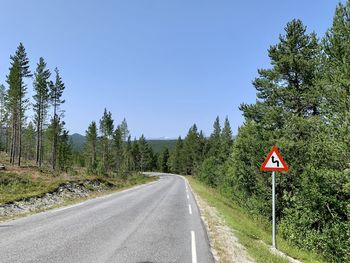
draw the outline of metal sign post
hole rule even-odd
[[[272,246],[275,250],[276,246],[276,238],[275,233],[276,235],[275,222],[275,171],[273,171],[272,174]]]
[[[275,146],[273,146],[266,158],[264,162],[260,168],[261,171],[272,171],[272,248],[276,250],[276,226],[275,207],[275,198],[276,200],[275,191],[275,171],[288,171],[288,167],[287,165],[280,154]]]

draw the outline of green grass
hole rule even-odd
[[[48,192],[52,192],[61,185],[68,182],[81,182],[87,180],[98,180],[110,186],[110,190],[114,191],[149,182],[155,180],[155,178],[147,177],[139,174],[130,176],[126,181],[115,178],[104,178],[93,176],[63,177],[57,177],[49,176],[44,174],[40,176],[34,176],[29,170],[28,173],[23,173],[21,174],[0,172],[0,204],[2,204],[20,200],[32,197],[40,196]]]
[[[233,231],[242,245],[246,247],[250,256],[256,260],[256,262],[267,263],[284,263],[289,261],[271,253],[269,246],[271,246],[271,227],[267,221],[260,220],[255,218],[228,198],[225,197],[217,191],[205,185],[192,177],[188,178],[193,190],[210,205],[217,208],[218,212],[222,215],[226,223]],[[285,240],[277,235],[277,246],[279,250],[290,256],[303,262],[311,262],[315,263],[320,262],[324,262],[318,256],[294,247]]]

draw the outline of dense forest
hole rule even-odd
[[[258,70],[258,77],[252,82],[257,92],[257,101],[252,104],[241,104],[240,108],[245,119],[233,143],[227,119],[222,130],[218,119],[214,122],[214,132],[207,138],[193,126],[183,140],[179,138],[169,160],[170,172],[194,175],[207,184],[218,189],[246,208],[253,214],[271,219],[271,174],[258,171],[272,145],[276,145],[289,165],[289,171],[285,173],[277,173],[277,208],[278,233],[291,242],[306,250],[313,251],[321,255],[329,262],[350,262],[350,74],[350,0],[345,5],[339,4],[336,9],[333,23],[323,38],[318,38],[314,32],[308,32],[301,20],[292,20],[286,26],[277,43],[271,46],[268,51],[271,67]]]

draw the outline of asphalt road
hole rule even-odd
[[[185,180],[181,177],[169,175],[162,175],[158,181],[107,196],[91,200],[72,206],[62,208],[7,222],[0,224],[0,262],[64,262],[83,263],[115,262],[126,263],[130,262],[147,263],[159,262],[200,263],[214,262],[210,250],[207,235],[201,220],[197,206],[191,192]]]

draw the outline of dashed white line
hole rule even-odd
[[[187,193],[187,199],[189,199],[189,195]]]
[[[189,203],[189,213],[191,216],[192,212],[191,205]]]
[[[192,263],[197,263],[197,255],[196,248],[195,233],[194,231],[191,231],[191,240],[192,256]]]

